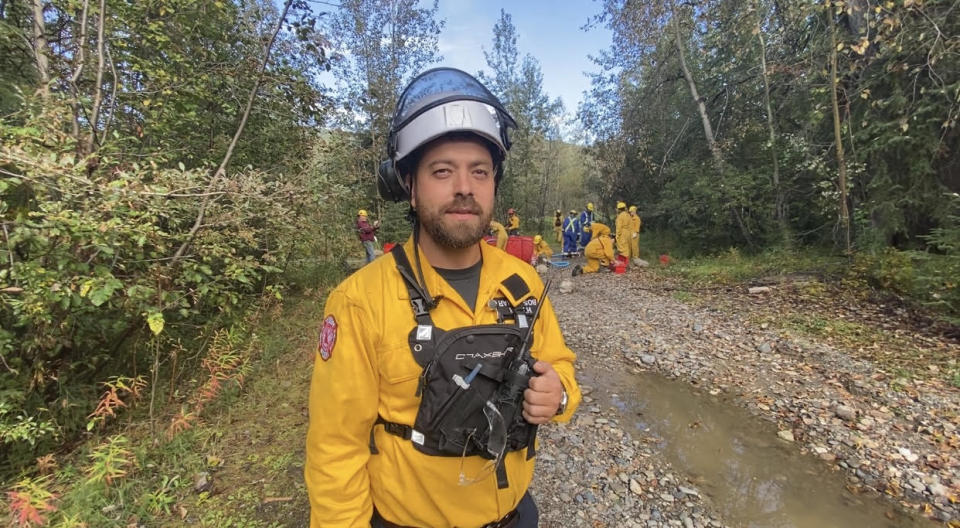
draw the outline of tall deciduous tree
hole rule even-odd
[[[368,149],[363,153],[364,164],[362,181],[372,185],[378,164],[384,154],[385,140],[396,101],[404,85],[414,76],[441,59],[438,49],[438,36],[445,23],[437,19],[438,4],[436,0],[428,7],[421,7],[417,0],[346,0],[329,19],[329,36],[335,52],[333,73],[337,80],[337,94],[340,111],[339,125],[369,137]]]
[[[547,179],[556,175],[550,173],[548,152],[550,139],[556,139],[559,133],[557,121],[563,112],[563,103],[558,99],[552,101],[543,86],[543,75],[538,61],[528,53],[521,58],[517,43],[517,29],[510,14],[501,9],[500,17],[493,27],[493,48],[484,53],[490,73],[480,75],[487,85],[498,97],[517,122],[518,127],[511,136],[513,144],[506,168],[505,177],[499,192],[501,216],[509,208],[516,208],[521,216],[530,219],[528,226],[535,225],[538,232],[543,231],[548,196],[544,191]]]

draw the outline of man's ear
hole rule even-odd
[[[410,192],[410,206],[414,209],[416,209],[416,202],[414,185],[415,179],[409,174],[405,176],[405,181],[408,188]]]

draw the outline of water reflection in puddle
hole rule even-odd
[[[828,469],[827,464],[809,455],[801,455],[795,445],[788,444],[779,439],[774,425],[752,416],[748,411],[710,396],[698,394],[689,385],[648,373],[635,375],[581,372],[580,377],[584,384],[596,387],[593,397],[603,406],[612,405],[624,415],[620,422],[626,429],[632,424],[640,432],[651,434],[658,439],[657,447],[678,471],[688,476],[730,526],[748,528],[908,528],[937,526],[932,521],[904,516],[876,497],[854,496],[844,486],[844,474]],[[578,413],[588,412],[585,404]]]

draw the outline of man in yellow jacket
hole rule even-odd
[[[506,248],[507,243],[508,239],[508,235],[506,230],[503,225],[498,222],[494,220],[490,220],[490,228],[496,238],[496,247],[502,250]]]
[[[630,226],[630,216],[627,211],[627,207],[625,203],[621,201],[617,203],[618,213],[615,222],[615,233],[617,254],[627,257],[630,253],[630,241],[631,237]]]
[[[554,229],[557,243],[561,243],[563,241],[562,236],[562,224],[563,222],[562,213],[560,209],[555,210]]]
[[[608,226],[599,222],[593,222],[589,228],[584,230],[591,232],[591,238],[584,250],[584,255],[587,259],[587,265],[582,267],[576,266],[573,271],[574,276],[584,273],[590,273],[597,272],[601,266],[608,267],[614,258],[614,253],[613,242],[610,238],[610,230]]]
[[[538,261],[542,259],[548,260],[552,257],[553,253],[552,249],[546,241],[539,234],[534,236],[533,240],[534,248],[534,253]]]
[[[642,219],[639,217],[636,204],[629,207],[630,221],[630,251],[629,256],[631,259],[640,258],[639,249],[639,233],[642,226]]]
[[[495,526],[536,527],[539,513],[528,489],[535,465],[535,425],[569,421],[581,398],[574,374],[574,353],[566,346],[554,311],[534,268],[481,241],[489,226],[508,145],[506,130],[516,124],[496,98],[468,73],[439,67],[417,76],[400,96],[390,132],[388,159],[381,164],[377,183],[383,198],[409,202],[415,217],[412,236],[404,244],[350,276],[328,295],[310,392],[305,475],[311,506],[311,528],[411,527],[434,528]],[[463,100],[451,99],[448,86],[465,87]],[[480,419],[485,427],[458,427]],[[530,358],[522,353],[531,334]]]
[[[507,210],[508,216],[508,224],[506,228],[508,235],[513,236],[519,235],[520,223],[519,217],[514,209],[512,208]]]

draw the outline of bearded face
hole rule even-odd
[[[438,140],[426,147],[418,165],[411,204],[416,210],[419,221],[425,232],[437,245],[452,249],[462,249],[477,244],[487,230],[492,216],[495,194],[495,168],[488,149],[481,139],[458,138],[450,140]]]

